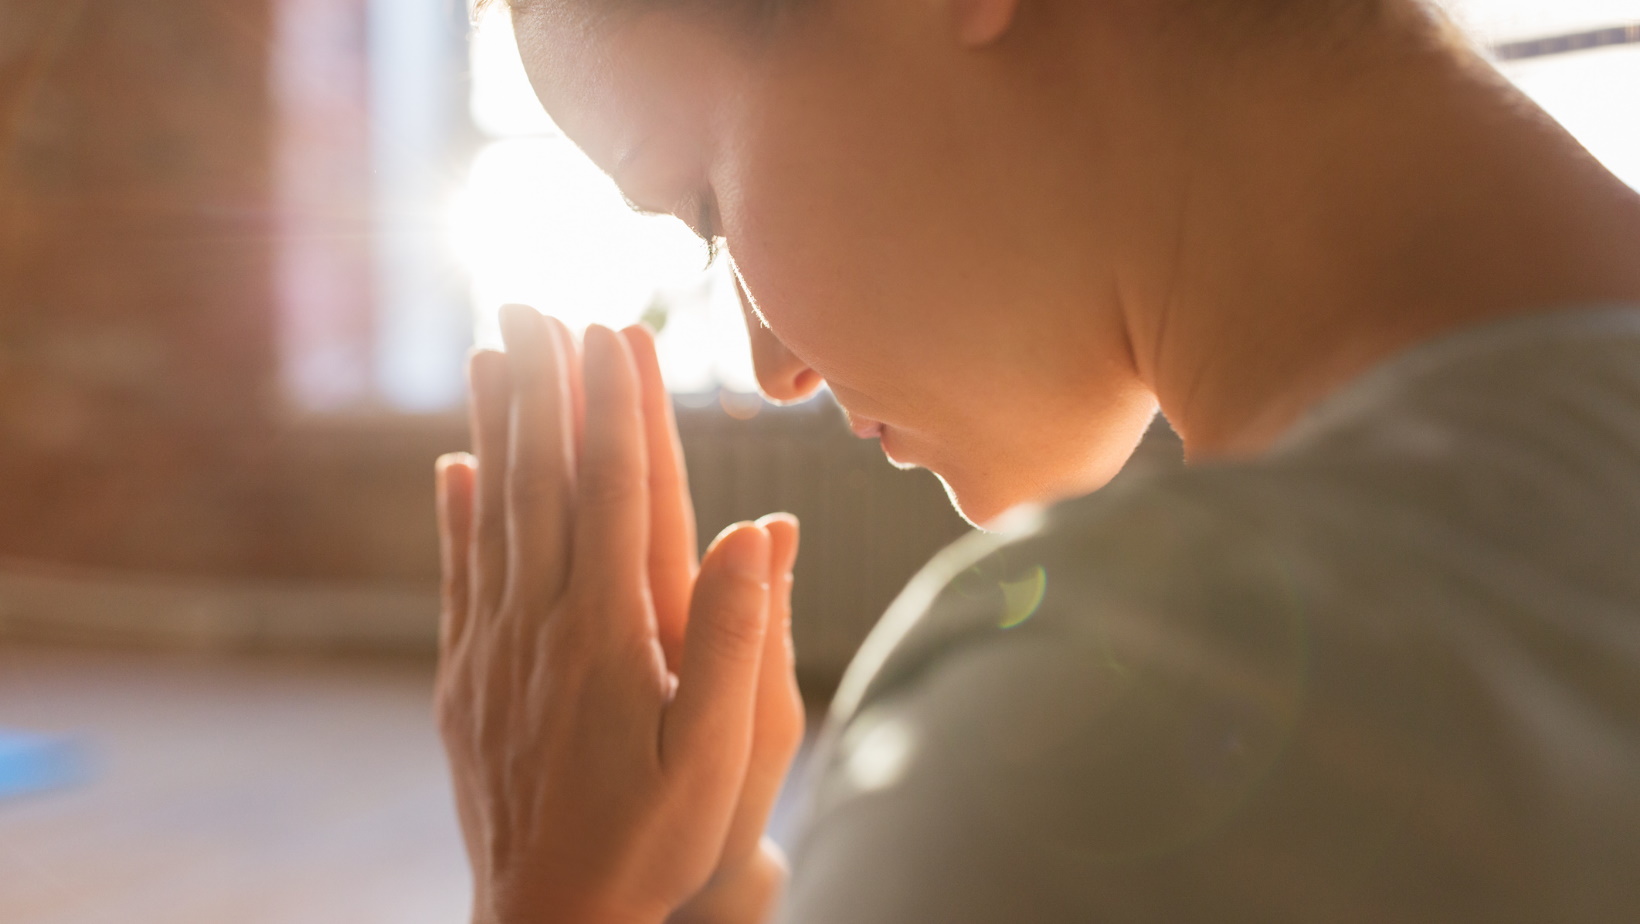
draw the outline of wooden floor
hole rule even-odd
[[[23,924],[450,924],[465,921],[469,886],[439,747],[429,720],[430,665],[416,663],[103,652],[0,647],[0,727],[74,734],[86,748],[92,776],[79,786],[0,803],[0,923]]]

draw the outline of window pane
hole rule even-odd
[[[1562,123],[1611,170],[1635,188],[1640,188],[1640,46],[1621,46],[1558,57],[1512,63],[1505,71],[1530,95]]]
[[[1640,0],[1441,0],[1443,6],[1484,44],[1622,24],[1640,18]]]
[[[720,385],[750,388],[745,336],[733,287],[724,265],[706,270],[707,249],[680,221],[636,214],[627,206],[613,183],[564,137],[551,137],[494,142],[477,155],[454,221],[455,245],[472,273],[479,343],[498,343],[497,308],[509,302],[526,303],[557,316],[576,329],[593,322],[618,327],[643,319],[665,323],[661,338],[662,362],[675,390],[702,390]]]
[[[511,20],[498,2],[486,11],[481,25],[473,31],[471,38],[471,109],[474,123],[485,135],[497,138],[538,136],[558,133],[536,98],[516,49]]]

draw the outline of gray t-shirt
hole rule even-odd
[[[846,678],[814,766],[817,781],[783,920],[796,924],[1187,922],[1640,922],[1640,309],[1547,314],[1474,329],[1406,352],[1327,401],[1261,460],[1157,473],[1057,507],[1006,535],[974,535],[936,558],[889,611]]]

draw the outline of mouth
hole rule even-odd
[[[864,418],[850,416],[849,421],[850,429],[856,437],[866,440],[881,438],[885,429],[882,423]]]
[[[901,455],[908,447],[897,445],[903,441],[899,432],[880,422],[851,413],[844,408],[850,430],[858,439],[869,440],[875,439],[879,441],[883,454],[891,464],[898,468],[907,469],[917,466]]]

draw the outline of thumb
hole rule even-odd
[[[768,615],[771,545],[769,533],[761,525],[746,523],[732,526],[717,538],[703,560],[691,602],[676,695],[668,710],[660,744],[662,763],[671,771],[692,775],[698,770],[707,776],[699,781],[711,788],[726,784],[731,801],[741,782],[752,738],[760,662]]]

